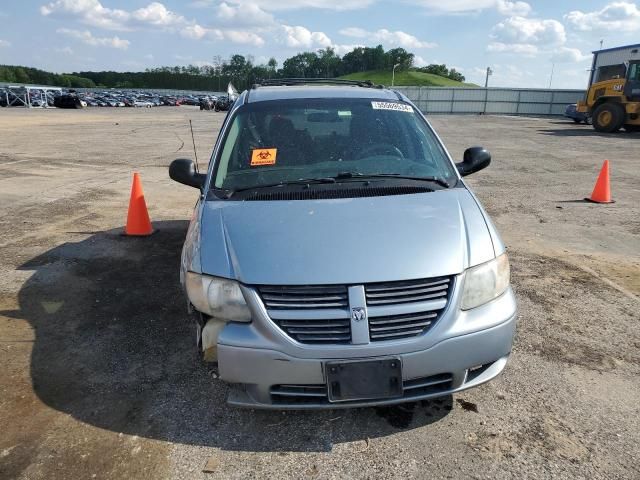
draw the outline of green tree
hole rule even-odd
[[[20,83],[30,83],[30,78],[23,67],[16,67],[14,70],[14,74],[15,82]]]
[[[278,63],[274,57],[272,57],[268,60],[267,64],[267,68],[268,78],[272,78],[276,75]]]

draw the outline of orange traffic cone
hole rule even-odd
[[[585,200],[596,203],[615,203],[611,198],[610,188],[609,161],[605,160],[590,198],[585,198]]]
[[[141,182],[140,177],[138,173],[134,173],[129,206],[125,231],[125,235],[132,236],[147,236],[154,233],[148,213]]]

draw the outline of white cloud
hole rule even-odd
[[[563,25],[557,21],[552,19],[542,20],[515,16],[505,19],[493,27],[491,36],[495,41],[507,44],[511,43],[541,45],[563,45],[566,41],[566,33]]]
[[[294,10],[299,9],[314,8],[341,11],[359,9],[365,8],[373,4],[377,0],[292,0],[284,1],[262,0],[253,0],[252,3],[266,11],[271,11]],[[237,4],[245,3],[245,0],[227,0],[228,3]],[[202,5],[202,4],[211,3],[206,0],[199,0],[195,3]]]
[[[79,17],[83,23],[102,28],[114,30],[126,30],[125,24],[130,18],[130,14],[124,10],[106,8],[97,0],[56,0],[40,7],[40,11],[42,15],[47,16],[74,17]]]
[[[258,47],[264,46],[265,42],[262,37],[254,33],[241,30],[207,28],[197,24],[193,24],[183,28],[180,33],[183,37],[195,40],[199,40],[204,39],[220,41],[229,41],[233,43],[252,45]]]
[[[512,15],[525,16],[529,14],[531,10],[531,6],[527,3],[523,1],[495,0],[411,0],[411,3],[421,6],[434,13],[451,14],[472,13],[490,9],[496,9],[501,15]]]
[[[331,46],[336,54],[341,56],[352,51],[356,48],[362,47],[365,45],[357,44],[338,44],[334,45],[331,45]]]
[[[523,1],[514,1],[498,0],[496,7],[499,13],[506,16],[527,16],[531,11],[531,6],[527,3]]]
[[[600,10],[591,12],[571,11],[563,17],[574,29],[581,31],[586,31],[635,32],[640,31],[640,10],[636,4],[627,2],[614,2],[607,5]]]
[[[584,55],[579,49],[566,47],[558,47],[554,52],[551,58],[553,62],[560,63],[575,63],[591,59],[591,55]]]
[[[168,27],[187,23],[185,18],[167,9],[162,3],[154,2],[131,12],[120,9],[112,9],[104,7],[99,0],[56,0],[40,7],[40,13],[45,16],[52,16],[64,18],[77,18],[84,24],[110,30],[131,30],[136,24],[153,26]]]
[[[253,3],[243,3],[235,5],[230,5],[224,2],[217,7],[217,16],[218,20],[226,24],[231,24],[236,27],[243,26],[258,26],[263,28],[274,23],[273,15],[266,12],[257,5]]]
[[[77,18],[83,23],[113,30],[132,30],[143,26],[178,32],[184,37],[195,40],[207,39],[261,47],[266,43],[259,33],[267,31],[279,32],[283,27],[276,24],[271,14],[260,9],[256,4],[233,1],[233,5],[223,2],[217,12],[218,25],[206,27],[166,8],[165,4],[155,1],[146,6],[133,11],[106,8],[97,0],[55,0],[41,7],[41,15]],[[291,33],[292,37],[288,43],[296,43],[313,46],[326,46],[330,44],[327,36],[320,32],[311,32],[306,40],[304,27],[286,27],[297,29]],[[76,37],[90,44],[109,45],[108,39],[115,48],[126,48],[128,42],[115,37],[111,39],[103,38],[97,40],[83,31],[81,36]],[[259,29],[246,29],[242,27],[260,25]]]
[[[172,26],[187,23],[184,17],[169,10],[162,4],[158,2],[153,2],[147,6],[134,11],[131,15],[132,18],[139,22],[158,26]]]
[[[535,45],[518,43],[508,44],[503,43],[499,42],[491,42],[487,47],[487,51],[491,52],[504,53],[510,53],[523,55],[528,56],[534,56],[538,53],[538,49]]]
[[[0,39],[0,48],[4,47],[8,47],[12,45],[11,44],[9,41]]]
[[[65,35],[78,40],[88,45],[95,46],[101,46],[125,50],[129,48],[130,42],[127,40],[121,39],[117,36],[111,37],[94,37],[91,32],[87,30],[84,31],[62,28],[57,30],[57,33]]]
[[[418,68],[426,66],[429,64],[424,58],[418,55],[417,54],[414,58],[413,65]]]
[[[258,47],[263,46],[265,43],[264,39],[260,36],[254,33],[240,30],[226,30],[222,32],[223,38],[230,41],[234,43],[252,45]]]
[[[402,31],[390,31],[386,29],[380,29],[374,32],[370,32],[358,27],[351,27],[340,30],[340,34],[356,38],[366,39],[372,43],[379,43],[389,47],[400,47],[412,49],[421,48],[434,48],[437,44],[430,42],[422,41],[412,35]]]
[[[283,41],[288,47],[295,48],[324,48],[332,45],[332,42],[326,34],[322,32],[313,32],[302,26],[294,26],[282,25]]]
[[[197,24],[193,24],[195,25],[190,25],[182,29],[180,33],[183,36],[194,40],[198,40],[204,38],[208,34],[208,30]]]

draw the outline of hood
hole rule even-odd
[[[354,284],[424,278],[456,274],[471,266],[490,260],[495,256],[491,237],[481,209],[466,188],[455,188],[428,193],[392,196],[345,199],[288,201],[206,201],[203,207],[201,220],[200,257],[202,273],[234,279],[247,284]]]

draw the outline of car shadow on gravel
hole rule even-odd
[[[227,388],[208,367],[199,363],[195,349],[195,332],[187,317],[185,301],[179,286],[179,257],[187,226],[187,221],[156,222],[157,233],[147,238],[122,237],[119,230],[96,233],[79,242],[62,244],[27,262],[20,269],[34,272],[19,293],[19,310],[3,314],[28,320],[36,333],[31,362],[31,374],[34,391],[45,404],[88,424],[115,432],[172,442],[242,451],[330,451],[335,444],[390,435],[404,429],[418,428],[440,420],[453,409],[451,395],[435,401],[384,408],[306,412],[257,411],[231,408],[225,404]]]

